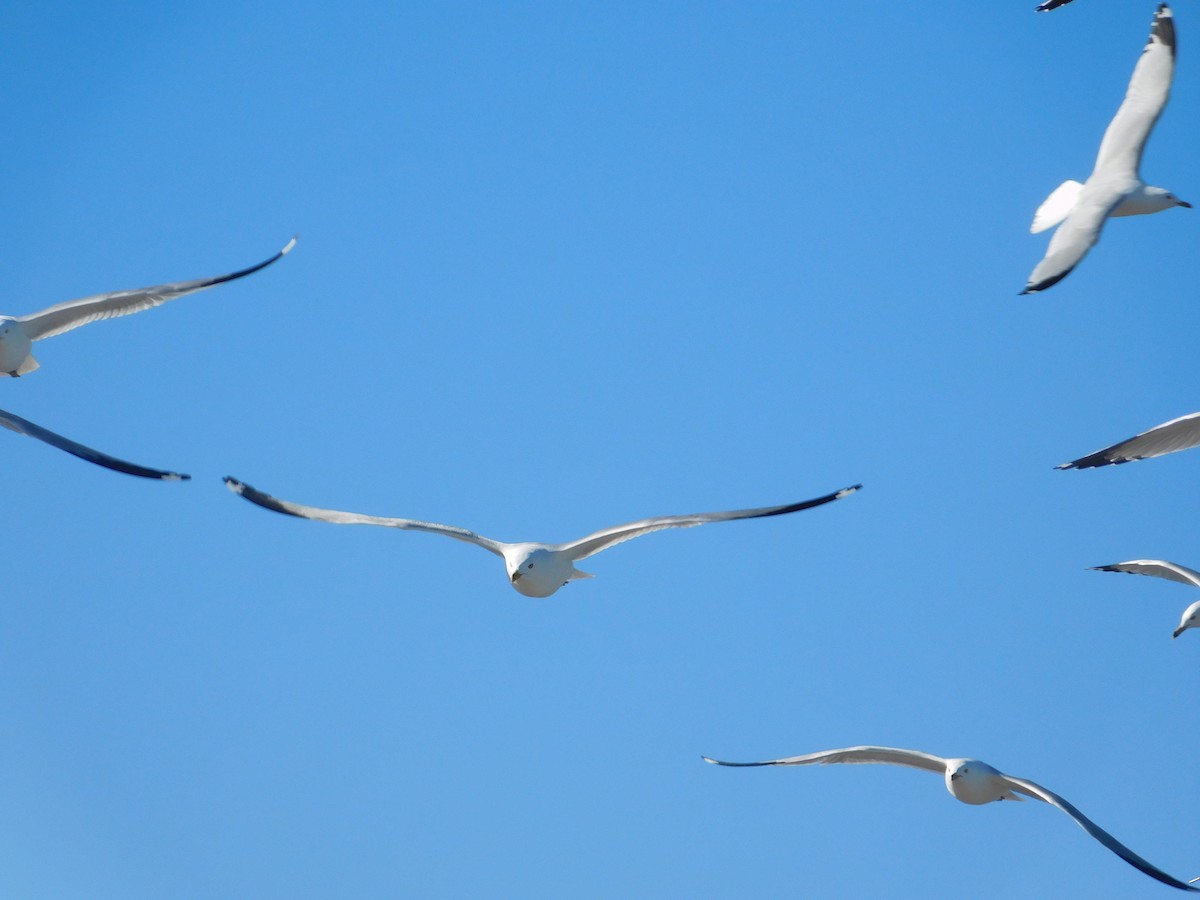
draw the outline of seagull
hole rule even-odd
[[[915,750],[873,746],[858,746],[760,762],[737,763],[702,757],[706,762],[723,766],[776,766],[846,763],[873,763],[897,765],[923,769],[943,775],[947,789],[956,799],[973,806],[1001,800],[1021,800],[1028,797],[1051,804],[1067,814],[1089,834],[1128,863],[1161,882],[1183,890],[1200,892],[1200,888],[1194,888],[1164,872],[1130,850],[1094,823],[1064,798],[1029,780],[1007,775],[980,760],[965,758],[943,758]]]
[[[128,474],[146,478],[176,481],[190,479],[190,475],[149,468],[119,459],[68,439],[10,412],[0,410],[0,426],[37,439],[97,465]]]
[[[1192,413],[1161,424],[1125,440],[1075,460],[1056,466],[1058,470],[1091,468],[1156,457],[1200,446],[1200,413]]]
[[[1161,560],[1132,560],[1123,562],[1091,568],[1096,571],[1104,571],[1155,576],[1190,585],[1200,587],[1200,573],[1172,562]],[[1179,626],[1173,633],[1173,638],[1177,638],[1181,633],[1189,628],[1200,627],[1200,599],[1190,605],[1183,613]]]
[[[1049,11],[1072,2],[1072,0],[1048,0],[1048,2],[1043,3],[1036,8],[1035,11]]]
[[[1095,166],[1085,185],[1070,179],[1055,190],[1036,212],[1030,232],[1037,233],[1062,223],[1051,240],[1046,255],[1033,271],[1022,295],[1047,289],[1068,275],[1098,240],[1107,217],[1148,214],[1179,206],[1191,209],[1191,205],[1163,188],[1147,186],[1137,173],[1146,141],[1168,99],[1174,67],[1176,41],[1172,13],[1166,3],[1159,3],[1147,43],[1133,73],[1126,97],[1103,137]]]
[[[365,524],[440,534],[478,546],[504,559],[511,587],[527,597],[546,598],[571,581],[594,577],[575,568],[574,564],[612,546],[642,535],[669,528],[696,526],[716,522],[775,516],[819,506],[842,498],[860,489],[859,484],[813,499],[786,505],[741,510],[648,518],[604,529],[570,543],[554,544],[531,542],[510,543],[494,540],[460,527],[401,518],[388,518],[312,507],[277,499],[227,475],[223,480],[231,490],[245,499],[264,508],[292,516],[337,524]]]
[[[247,268],[220,276],[96,295],[60,303],[33,314],[15,317],[0,315],[0,375],[20,377],[36,370],[40,365],[32,355],[32,342],[64,333],[91,322],[132,314],[216,285],[238,279],[263,269],[289,253],[296,243],[297,237],[293,237],[281,250],[269,259]]]

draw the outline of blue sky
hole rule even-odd
[[[882,768],[715,770],[698,758],[761,759],[869,742],[979,758],[1060,792],[1140,854],[1181,878],[1200,874],[1195,839],[1198,635],[1169,636],[1193,595],[1181,585],[1088,572],[1085,567],[1149,556],[1198,567],[1195,453],[1094,472],[1053,472],[1053,466],[1200,406],[1195,379],[1196,212],[1117,220],[1076,273],[1043,295],[1016,297],[1047,241],[1026,231],[1035,208],[1064,179],[1085,177],[1145,39],[1154,5],[1087,0],[1038,16],[1031,1],[982,4],[609,3],[80,5],[10,10],[0,41],[6,122],[0,279],[11,315],[87,294],[220,273],[264,259],[299,231],[297,250],[270,270],[139,316],[90,326],[38,345],[40,372],[1,385],[0,407],[114,454],[194,475],[190,484],[158,484],[105,472],[29,439],[1,432],[7,526],[0,626],[2,856],[10,896],[34,898],[561,897],[1152,897],[1168,890],[1120,862],[1055,810],[1031,804],[967,808],[921,772]],[[588,561],[595,577],[538,602],[512,592],[495,557],[435,536],[294,521],[250,507],[220,486],[226,473],[301,503],[460,524],[501,540],[564,540],[642,516],[790,502],[862,481],[861,494],[794,516],[651,535]],[[1193,11],[1180,3],[1176,89],[1143,160],[1146,179],[1200,203]]]

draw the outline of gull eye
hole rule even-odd
[[[527,569],[531,570],[534,568],[534,564],[532,562],[527,565]]]

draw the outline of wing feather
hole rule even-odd
[[[31,340],[35,341],[58,335],[95,321],[128,315],[160,305],[171,300],[255,273],[280,259],[294,247],[297,239],[293,237],[284,248],[270,258],[255,265],[224,275],[156,286],[101,294],[69,301],[49,307],[37,313],[16,317]]]
[[[1193,413],[1163,423],[1135,436],[1056,467],[1057,469],[1090,468],[1161,456],[1169,453],[1193,448],[1200,445],[1200,413]]]
[[[1122,202],[1125,196],[1108,185],[1089,182],[1079,193],[1077,202],[1052,237],[1044,257],[1034,269],[1022,294],[1034,293],[1050,287],[1065,278],[1097,242],[1104,225],[1112,211]]]
[[[146,467],[117,458],[73,441],[12,413],[0,409],[0,426],[21,434],[27,435],[94,464],[116,471],[140,477],[162,480],[190,480],[189,475]]]
[[[296,517],[336,524],[362,524],[439,534],[478,546],[503,558],[504,544],[459,527],[410,519],[382,517],[307,506],[276,498],[227,475],[223,480],[230,490],[252,503],[269,510]]]
[[[656,517],[636,521],[598,531],[573,542],[560,545],[553,549],[569,553],[572,561],[585,559],[614,545],[642,535],[670,528],[683,528],[717,522],[782,515],[826,504],[855,492],[861,488],[859,484],[813,499],[785,505],[750,509]]]
[[[1102,171],[1137,177],[1142,154],[1150,133],[1168,101],[1175,63],[1176,39],[1172,13],[1166,3],[1160,3],[1155,14],[1148,40],[1136,65],[1123,102],[1106,131],[1101,143],[1093,175]]]
[[[1195,892],[1200,891],[1166,873],[1135,853],[1093,822],[1074,806],[1059,795],[1029,780],[1005,775],[1003,777],[1014,790],[1050,804],[1065,812],[1090,835],[1126,862],[1153,878],[1165,884],[1180,889]]]
[[[1179,583],[1200,587],[1200,572],[1191,569],[1178,564],[1162,560],[1132,560],[1091,568],[1096,571],[1118,572],[1159,577]]]
[[[716,765],[740,767],[805,765],[814,764],[886,764],[906,766],[944,774],[946,767],[946,759],[919,751],[897,748],[873,746],[858,746],[758,762],[728,762],[704,756],[703,760]]]

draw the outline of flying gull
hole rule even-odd
[[[264,508],[292,516],[337,524],[365,524],[440,534],[478,546],[504,559],[509,580],[513,588],[527,597],[547,598],[572,580],[594,577],[575,568],[574,564],[612,546],[642,535],[669,528],[690,527],[709,523],[780,515],[819,506],[839,499],[858,490],[862,485],[856,485],[813,499],[786,505],[730,511],[654,517],[604,529],[564,545],[529,542],[511,543],[494,540],[459,527],[402,518],[388,518],[312,507],[277,499],[231,477],[225,477],[224,481],[233,492]]]
[[[1056,466],[1057,469],[1077,469],[1097,467],[1156,457],[1200,446],[1200,413],[1193,413],[1163,423],[1135,436],[1072,461]]]
[[[270,258],[250,267],[220,276],[96,295],[60,303],[33,314],[14,317],[0,315],[0,375],[16,377],[30,373],[38,368],[39,364],[32,355],[32,342],[61,334],[95,321],[127,315],[157,306],[170,300],[249,275],[262,269],[286,255],[297,243],[294,236],[280,251]]]
[[[1072,0],[1049,0],[1036,7],[1036,11],[1049,11],[1072,2]]]
[[[1161,560],[1132,560],[1093,568],[1096,571],[1118,572],[1154,576],[1193,586],[1200,587],[1200,573],[1172,562]],[[1200,599],[1190,605],[1183,613],[1179,626],[1173,633],[1173,638],[1177,638],[1181,633],[1189,628],[1200,627]]]
[[[873,763],[897,765],[923,769],[943,775],[947,789],[957,799],[967,804],[978,805],[1001,800],[1021,800],[1028,797],[1051,804],[1067,814],[1089,834],[1132,866],[1163,883],[1186,891],[1200,891],[1164,872],[1130,850],[1090,820],[1084,814],[1062,797],[1032,781],[1007,775],[979,760],[963,758],[942,758],[915,750],[870,746],[858,746],[760,762],[736,763],[701,757],[708,763],[725,766],[776,766],[846,763]]]
[[[1139,165],[1148,136],[1168,100],[1175,60],[1176,37],[1171,9],[1161,2],[1154,17],[1148,41],[1136,65],[1124,100],[1103,138],[1094,168],[1086,183],[1067,181],[1053,192],[1036,212],[1030,232],[1037,233],[1062,223],[1050,241],[1046,255],[1034,269],[1022,294],[1045,290],[1067,276],[1098,240],[1107,217],[1154,213],[1177,206],[1192,207],[1167,190],[1146,185],[1139,176]]]
[[[117,471],[141,477],[163,480],[189,480],[189,475],[149,468],[119,459],[68,439],[17,415],[0,410],[0,426],[37,439],[94,464]]]

